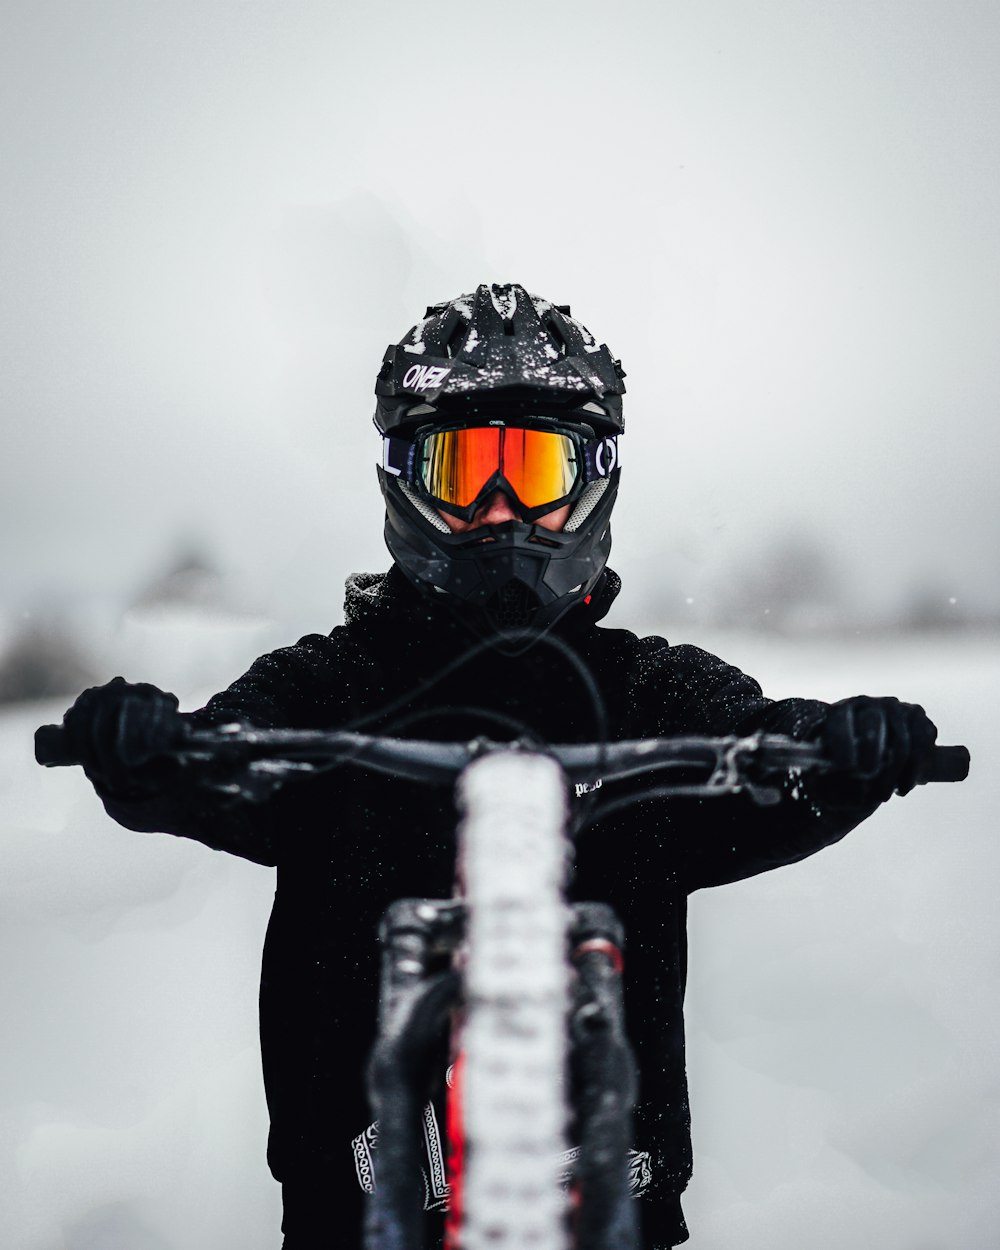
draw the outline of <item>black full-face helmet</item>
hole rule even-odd
[[[619,485],[624,374],[619,363],[564,306],[554,305],[514,285],[493,284],[427,309],[425,319],[387,349],[376,384],[375,423],[383,437],[383,461],[377,473],[386,504],[385,542],[401,571],[417,588],[450,604],[471,627],[510,651],[522,650],[574,606],[588,600],[605,567],[611,545],[610,516]],[[468,521],[498,492],[506,496],[519,519],[454,531],[441,514]],[[564,527],[554,531],[538,523],[547,513],[569,507]]]

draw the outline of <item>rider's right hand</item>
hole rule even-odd
[[[62,723],[69,747],[92,781],[112,792],[130,792],[145,788],[149,782],[149,765],[159,757],[163,757],[183,735],[184,724],[176,696],[147,683],[130,684],[120,676],[106,684],[85,690],[65,714]]]

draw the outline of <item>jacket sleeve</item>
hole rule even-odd
[[[760,807],[747,795],[671,800],[668,811],[679,875],[688,891],[738,880],[803,859],[842,838],[875,810],[878,802],[841,803],[812,796],[806,776],[788,776],[778,804]],[[815,735],[825,719],[829,705],[817,700],[799,699],[769,700],[755,680],[709,653],[692,646],[670,646],[660,638],[640,641],[641,664],[646,667],[641,700],[652,720],[646,733],[723,735],[774,732],[805,740]]]
[[[285,802],[281,791],[261,803],[227,802],[225,798],[199,784],[193,770],[173,760],[155,762],[136,777],[135,785],[127,792],[113,792],[95,782],[95,787],[109,815],[124,827],[142,832],[165,832],[192,839],[264,865],[278,863]],[[193,728],[205,728],[239,721],[260,728],[322,728],[345,722],[351,712],[349,689],[335,639],[314,635],[301,639],[298,644],[262,656],[233,685],[212,697],[204,707],[184,717]]]

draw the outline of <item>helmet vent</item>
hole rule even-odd
[[[414,509],[439,531],[445,533],[451,533],[450,529],[439,514],[405,482],[396,479],[396,484]]]
[[[494,594],[485,606],[486,613],[494,627],[501,630],[528,629],[539,606],[538,599],[528,586],[517,580],[507,583]]]
[[[567,344],[560,328],[554,318],[550,317],[545,320],[544,325],[553,343],[559,354],[565,356],[567,353]]]
[[[440,332],[444,342],[444,349],[446,356],[450,358],[456,355],[466,335],[466,328],[462,316],[453,305],[444,318]]]
[[[597,505],[605,492],[609,484],[609,478],[602,478],[591,482],[585,487],[564,527],[564,532],[575,532],[584,522]]]

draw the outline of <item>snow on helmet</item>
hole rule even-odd
[[[511,652],[521,651],[593,590],[606,564],[611,544],[609,518],[618,491],[624,374],[619,363],[564,306],[556,306],[514,285],[494,284],[428,308],[425,318],[386,352],[376,384],[375,424],[383,435],[383,463],[377,472],[386,504],[385,542],[401,571],[423,592],[445,599],[469,625]],[[464,431],[477,430],[478,452],[488,443],[496,457],[495,472],[477,482],[467,498],[443,497],[440,482],[455,476],[427,471],[442,456],[459,455]],[[453,533],[440,510],[471,519],[481,499],[496,489],[512,498],[522,519]],[[565,473],[552,500],[526,498],[525,479],[538,491],[546,489],[524,469],[538,446],[545,474]],[[535,524],[539,516],[564,503],[572,505],[564,528],[555,532]]]
[[[424,319],[397,344],[388,346],[377,380],[375,423],[383,435],[448,411],[484,412],[497,404],[509,412],[512,402],[534,412],[542,402],[550,411],[580,412],[580,419],[601,432],[623,432],[621,396],[625,391],[620,363],[571,315],[569,305],[554,305],[514,285],[480,285],[473,294],[428,307]]]

